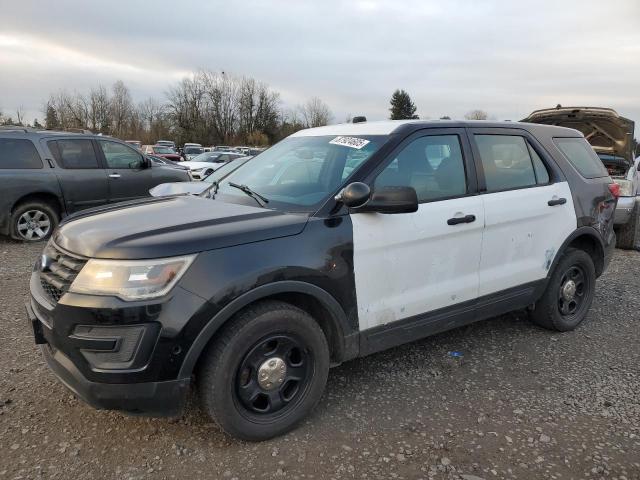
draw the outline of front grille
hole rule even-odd
[[[78,257],[72,256],[59,250],[51,241],[45,249],[43,255],[47,258],[44,263],[44,267],[40,272],[40,279],[41,285],[46,296],[56,304],[60,299],[68,290],[73,281],[86,262],[86,260]]]

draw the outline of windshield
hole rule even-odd
[[[172,154],[174,153],[172,149],[168,147],[164,146],[155,146],[153,149],[155,153],[162,154]]]
[[[184,148],[184,153],[187,154],[200,154],[204,152],[204,149],[200,147],[188,147]]]
[[[197,162],[204,162],[215,163],[220,156],[222,154],[216,153],[205,152],[193,158],[192,161]]]
[[[243,157],[238,159],[231,162],[225,163],[225,164],[203,179],[202,181],[210,183],[218,182],[219,181],[237,169],[253,157]]]
[[[287,138],[259,155],[230,175],[228,180],[236,184],[244,185],[270,200],[267,207],[287,211],[314,211],[331,194],[337,191],[347,178],[387,140],[387,136],[340,137],[332,136],[302,136]],[[247,196],[235,188],[231,187],[227,180],[221,184],[219,193],[239,199]]]

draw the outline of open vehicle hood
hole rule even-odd
[[[614,109],[594,107],[560,107],[556,108],[537,110],[533,112],[521,122],[547,124],[571,128],[581,131],[597,153],[613,155],[620,157],[630,166],[634,162],[633,148],[634,122],[621,116]]]
[[[190,182],[176,182],[160,184],[149,190],[149,193],[154,197],[159,197],[173,195],[198,195],[204,192],[208,188],[212,187],[212,183],[206,182],[198,182],[192,181]]]
[[[169,197],[151,198],[114,204],[82,211],[65,219],[56,231],[53,239],[56,244],[69,252],[90,258],[121,259],[140,259],[176,256],[299,234],[304,229],[309,217],[305,214],[290,214],[262,208],[185,195]]]

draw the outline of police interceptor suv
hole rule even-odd
[[[61,222],[32,273],[27,314],[48,365],[65,385],[94,407],[157,415],[177,414],[183,406],[188,388],[194,384],[204,408],[229,435],[259,441],[289,431],[312,410],[321,397],[331,365],[517,309],[527,308],[534,323],[559,332],[575,329],[585,318],[593,300],[596,279],[606,269],[615,243],[613,224],[618,188],[580,131],[538,124],[440,121],[387,121],[329,126],[299,131],[254,158],[217,183],[207,196],[171,196],[133,201],[80,212]]]

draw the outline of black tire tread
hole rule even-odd
[[[276,310],[301,314],[309,318],[309,324],[316,332],[322,340],[326,349],[328,360],[328,344],[322,330],[316,321],[305,311],[295,306],[285,302],[276,300],[266,300],[252,304],[239,312],[216,333],[215,339],[203,354],[203,360],[197,372],[198,393],[201,404],[214,421],[229,435],[239,437],[249,441],[265,439],[248,435],[244,435],[240,432],[229,430],[220,419],[225,413],[221,411],[221,407],[215,400],[215,395],[211,388],[203,388],[203,386],[213,386],[220,369],[229,368],[221,362],[217,361],[236,336],[241,334],[242,330],[254,319],[266,313]],[[313,406],[320,401],[319,395]]]
[[[591,277],[592,284],[595,289],[595,268],[591,256],[583,250],[573,248],[569,248],[565,252],[556,267],[548,282],[547,287],[541,298],[536,303],[535,309],[529,313],[529,317],[534,323],[543,328],[554,331],[568,331],[574,329],[584,321],[582,320],[575,325],[569,326],[559,321],[557,309],[557,288],[558,278],[570,264],[574,262],[574,257],[579,257],[588,266]],[[590,300],[593,301],[593,294]],[[585,310],[588,312],[589,308]]]

